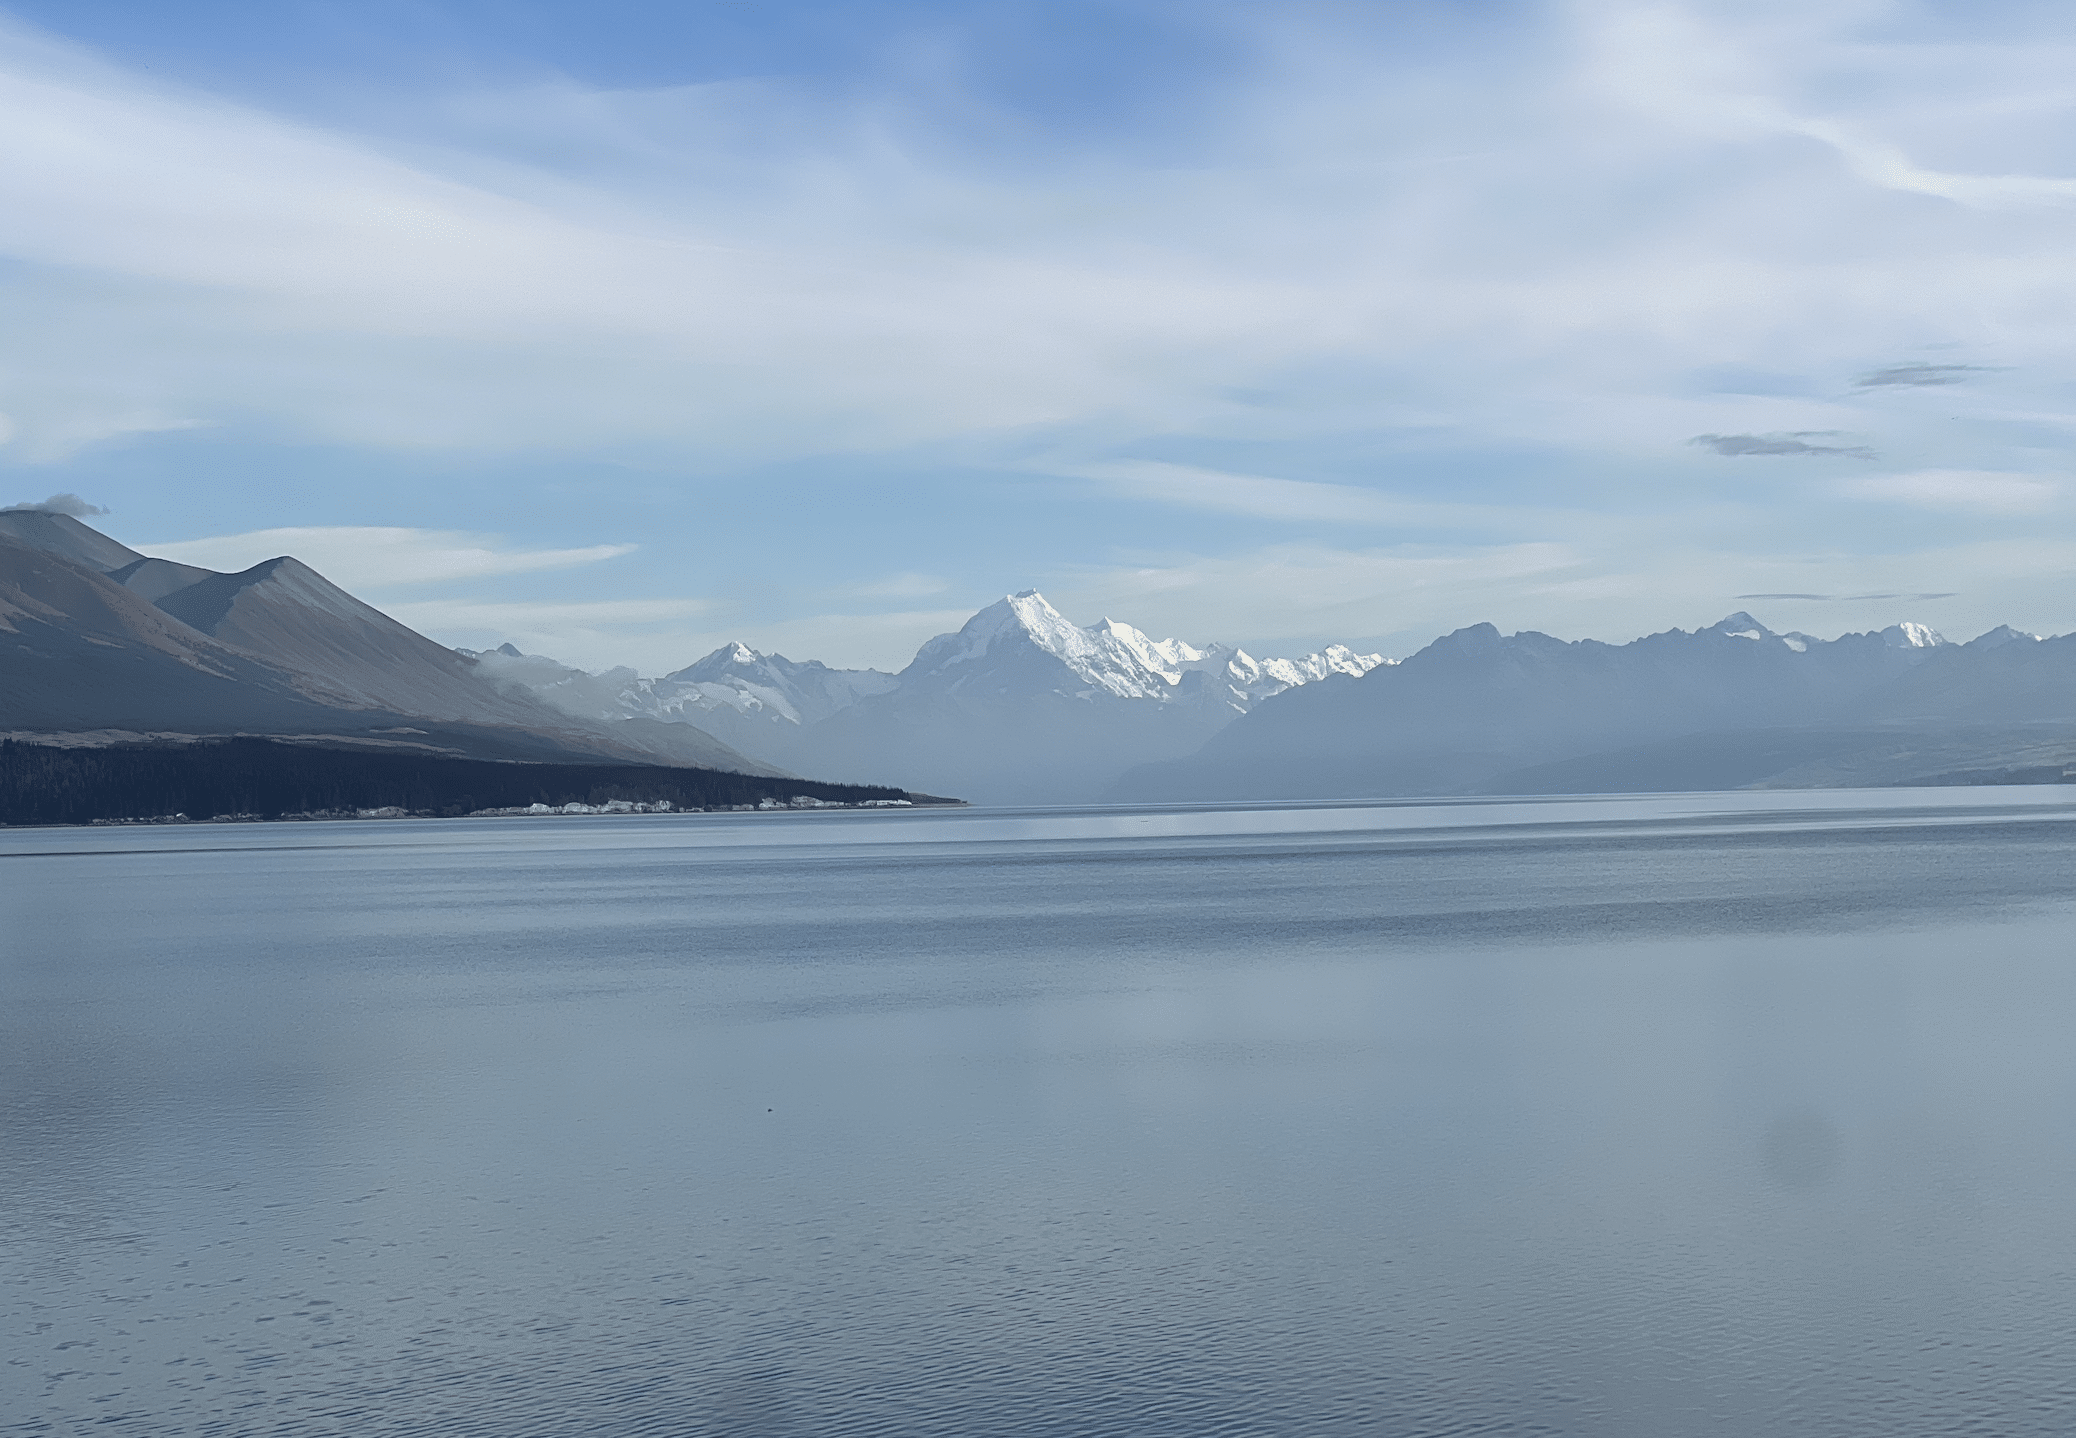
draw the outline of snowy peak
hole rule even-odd
[[[1971,649],[1984,650],[2000,648],[2013,643],[2036,643],[2042,641],[2043,636],[2018,630],[2008,625],[2001,625],[1967,642],[1963,647]]]
[[[891,689],[894,677],[875,670],[835,670],[817,661],[798,662],[776,654],[764,654],[739,641],[726,644],[684,668],[658,678],[644,678],[625,666],[593,674],[543,657],[520,654],[509,646],[472,656],[495,684],[525,689],[564,712],[609,720],[646,719],[706,726],[714,721],[736,719],[752,725],[750,731],[730,730],[739,738],[767,723],[796,728],[819,721],[862,698]]]
[[[1007,648],[1039,650],[1071,665],[1087,656],[1092,649],[1088,635],[1061,616],[1035,589],[1007,596],[979,610],[955,633],[939,636],[925,643],[903,674],[903,679],[942,675]]]
[[[1358,678],[1391,661],[1378,654],[1360,655],[1345,645],[1330,645],[1326,649],[1294,658],[1273,658],[1258,660],[1240,648],[1216,643],[1207,646],[1196,660],[1185,660],[1179,667],[1185,672],[1203,672],[1227,691],[1222,697],[1242,712],[1253,703],[1283,691],[1339,674]]]
[[[1169,676],[1169,683],[1179,682],[1180,674],[1206,661],[1210,652],[1197,649],[1179,640],[1154,641],[1146,634],[1131,625],[1105,618],[1087,630],[1100,648],[1110,647],[1128,653],[1144,668]]]
[[[770,660],[786,663],[782,656],[766,656],[739,640],[723,645],[692,664],[668,677],[691,682],[708,679],[724,679],[737,670],[766,668]]]
[[[1214,643],[1200,647],[1176,638],[1157,640],[1130,624],[1108,618],[1083,628],[1066,619],[1035,590],[1026,590],[984,607],[957,632],[929,640],[901,676],[901,682],[962,687],[998,670],[1031,666],[1043,684],[1061,692],[1091,697],[1162,701],[1206,698],[1242,712],[1263,697],[1340,672],[1357,677],[1386,662],[1381,655],[1359,655],[1342,645],[1294,659],[1258,660],[1234,646]],[[1207,679],[1185,687],[1185,677],[1199,672]],[[1050,660],[1050,669],[1032,662]]]
[[[1701,634],[1718,635],[1723,637],[1761,641],[1779,637],[1747,613],[1739,611],[1696,633]]]
[[[1069,693],[1104,694],[1125,699],[1160,699],[1180,681],[1184,657],[1200,658],[1199,652],[1174,640],[1156,642],[1132,626],[1109,620],[1082,629],[1061,615],[1036,590],[1026,590],[984,607],[957,632],[928,641],[900,677],[904,683],[962,687],[986,674],[1032,666],[1039,684]]]
[[[1901,622],[1879,631],[1880,636],[1888,647],[1900,649],[1918,649],[1938,647],[1949,643],[1939,633],[1924,625],[1910,622]]]

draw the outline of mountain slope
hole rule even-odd
[[[437,644],[351,596],[299,561],[283,556],[234,574],[213,574],[159,597],[157,607],[198,631],[296,673],[298,686],[319,702],[345,708],[365,708],[477,723],[537,724],[561,722],[561,717],[529,697],[515,699],[482,682],[467,659]]]
[[[0,729],[60,731],[93,728],[144,730],[317,725],[330,717],[297,688],[291,676],[188,627],[93,568],[0,534]]]
[[[135,563],[144,557],[68,515],[37,509],[0,510],[0,536],[46,553],[55,554],[104,574]]]
[[[0,731],[51,733],[91,730],[364,735],[401,732],[415,737],[382,741],[449,747],[493,757],[579,757],[683,763],[766,776],[783,772],[733,750],[692,725],[587,723],[483,681],[469,661],[379,613],[291,558],[273,559],[234,576],[146,558],[66,516],[33,511],[0,513]]]
[[[1130,799],[1293,798],[1435,793],[1705,788],[1768,782],[1790,772],[1870,775],[1866,755],[1904,746],[1880,772],[1937,777],[1907,756],[1942,734],[1941,764],[1954,757],[1953,734],[1971,728],[1965,751],[1989,761],[2015,746],[2034,752],[2062,730],[2076,737],[2076,644],[1999,638],[1989,644],[1952,645],[1919,625],[1825,641],[1773,632],[1742,612],[1695,633],[1672,630],[1619,646],[1474,626],[1445,636],[1391,669],[1305,687],[1265,703],[1186,759],[1135,770],[1112,793]]]
[[[109,577],[131,591],[154,603],[163,598],[212,577],[213,572],[207,569],[156,558],[142,558],[109,572]]]

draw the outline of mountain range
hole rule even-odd
[[[486,675],[576,715],[611,722],[639,716],[696,723],[743,752],[795,771],[831,774],[1002,803],[1063,803],[1097,799],[1134,765],[1185,756],[1265,699],[1336,674],[1356,678],[1387,662],[1338,645],[1296,658],[1257,659],[1234,646],[1153,639],[1130,625],[1109,619],[1081,628],[1062,616],[1037,591],[1023,591],[984,607],[958,631],[929,640],[900,673],[834,669],[730,644],[673,673],[646,680],[625,669],[594,675],[508,648],[474,655]]]
[[[1330,680],[1277,697],[1181,759],[1136,768],[1110,790],[1120,800],[1323,798],[1354,794],[1555,793],[2059,780],[2076,759],[2076,635],[2047,640],[2002,626],[1960,645],[1917,623],[1829,640],[1772,631],[1746,613],[1691,633],[1675,629],[1619,645],[1526,632],[1506,636],[1487,623],[1454,631],[1396,665],[1350,681]]]
[[[471,759],[685,765],[797,784],[796,775],[1004,803],[1190,801],[2044,781],[2076,775],[2076,635],[2045,639],[2002,626],[1960,645],[1917,623],[1830,639],[1774,631],[1744,612],[1697,631],[1668,630],[1621,645],[1470,625],[1397,662],[1336,645],[1295,658],[1258,659],[1234,646],[1155,639],[1121,621],[1074,625],[1033,590],[1006,596],[924,645],[900,672],[835,668],[730,644],[658,678],[619,668],[594,674],[505,645],[482,653],[448,649],[398,623],[287,556],[230,575],[147,557],[61,512],[0,510],[0,736],[38,744],[113,744],[182,736],[252,735]]]
[[[679,763],[749,774],[782,772],[731,749],[696,727],[643,720],[613,724],[577,718],[534,697],[487,681],[470,658],[435,643],[362,602],[294,558],[280,557],[229,575],[141,555],[62,512],[0,510],[0,732],[25,740],[92,734],[107,742],[152,735],[244,734],[323,736],[364,746],[423,749],[470,757]]]

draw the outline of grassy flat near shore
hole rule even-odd
[[[264,818],[349,813],[378,809],[452,818],[485,810],[580,804],[601,808],[614,802],[698,809],[789,805],[795,798],[854,805],[933,801],[888,787],[839,784],[675,766],[514,762],[473,759],[423,752],[324,746],[259,737],[236,737],[190,743],[63,747],[0,740],[0,824],[35,825],[183,816],[196,820],[235,815]]]

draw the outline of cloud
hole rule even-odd
[[[1970,511],[1988,514],[2033,514],[2052,509],[2061,489],[2057,482],[2028,474],[1963,470],[1929,469],[1909,473],[1867,477],[1842,483],[1841,492],[1856,498],[1896,503],[1937,510]]]
[[[349,591],[555,570],[591,564],[633,552],[634,544],[616,544],[567,549],[510,549],[499,536],[409,528],[336,526],[277,528],[199,539],[132,546],[155,556],[224,571],[236,571],[283,554],[294,555]]]
[[[1031,155],[990,150],[989,99],[950,77],[882,74],[847,101],[766,81],[602,91],[562,80],[423,100],[400,138],[299,123],[122,70],[16,26],[0,33],[0,249],[25,266],[0,359],[14,359],[23,442],[50,450],[139,424],[273,422],[291,433],[365,444],[500,450],[658,445],[712,463],[1099,423],[1125,439],[1160,434],[1270,435],[1390,426],[1415,413],[1460,436],[1620,443],[1656,386],[1702,362],[1810,374],[1927,333],[1993,335],[2016,349],[2059,341],[2053,302],[2067,287],[2059,240],[2037,228],[1958,225],[1945,215],[1892,215],[1887,171],[1849,183],[1778,155],[1780,135],[1879,132],[1922,93],[1924,63],[1860,45],[1852,6],[1815,5],[1806,23],[1691,6],[1592,3],[1542,7],[1512,46],[1428,50],[1411,66],[1388,21],[1261,10],[1242,19],[1259,62],[1198,97],[1185,163],[1150,163],[1128,147]],[[1944,57],[1943,92],[2012,78],[1981,51]],[[1980,115],[1953,147],[1993,158],[2019,123]],[[1791,100],[1828,93],[1860,114],[1799,119]]]
[[[112,512],[106,508],[89,503],[75,493],[56,493],[40,503],[25,502],[0,507],[0,512],[36,512],[65,515],[77,518],[84,518],[103,515]]]
[[[1792,433],[1758,434],[1707,434],[1695,436],[1689,443],[1727,457],[1805,455],[1823,455],[1867,459],[1876,458],[1875,452],[1869,447],[1814,443],[1808,441],[1837,437],[1838,431],[1801,431]]]
[[[1250,63],[1209,77],[1159,143],[1078,144],[1004,122],[955,22],[932,38],[941,67],[860,69],[841,88],[765,80],[607,89],[551,77],[364,107],[331,124],[191,91],[12,28],[0,33],[0,402],[19,430],[9,454],[52,457],[152,427],[212,425],[209,445],[139,440],[129,470],[220,504],[212,528],[341,514],[468,526],[472,512],[270,481],[242,483],[202,469],[222,445],[340,445],[373,468],[400,449],[426,474],[458,452],[475,473],[600,461],[576,505],[596,515],[633,490],[737,486],[746,516],[780,460],[842,476],[912,526],[889,556],[987,553],[1005,588],[1078,589],[1137,623],[1236,639],[1394,633],[1483,615],[1581,633],[1718,617],[1731,590],[2019,593],[1987,570],[1920,570],[1918,505],[1943,509],[1955,543],[2026,512],[2059,541],[2039,422],[2065,397],[2076,288],[2058,195],[2076,169],[2076,130],[2062,122],[2073,55],[2048,7],[1977,22],[1859,1],[1532,0],[1500,44],[1474,25],[1407,46],[1404,17],[1464,7],[1203,7]],[[785,595],[758,612],[722,607],[747,638],[781,624],[789,651],[834,658],[881,620],[791,610],[804,586],[833,608],[918,595],[845,593],[880,574],[840,518],[790,514],[784,552],[708,561],[701,588]],[[1730,497],[1745,468],[1690,464],[1665,483],[1667,441],[1802,443],[1813,458],[1872,433],[1899,472],[2007,476],[2002,481],[1886,480],[1849,494],[1897,506],[1814,506],[1792,526]],[[592,562],[618,546],[570,549],[544,503],[537,533],[342,545],[318,567],[375,587]],[[1035,456],[1071,454],[1059,523],[1020,523]],[[1508,566],[1523,535],[1554,543],[1575,567],[1524,578]],[[1460,530],[1461,550],[1368,548],[1418,525]],[[688,501],[679,528],[607,530],[692,548],[706,509]],[[1147,555],[1178,524],[1142,505],[1190,511],[1191,556]],[[595,615],[567,623],[647,650],[648,630]],[[1735,507],[1754,552],[1709,560]],[[1696,564],[1693,576],[1631,563],[1644,542]],[[2070,628],[2076,612],[2011,610],[1984,620]],[[1994,412],[1961,379],[2005,368]],[[695,640],[713,614],[653,622]],[[1939,358],[1866,373],[1880,354]],[[1265,538],[1305,543],[1265,559]]]
[[[1796,6],[1726,6],[1625,0],[1586,0],[1579,8],[1597,82],[1606,92],[1664,124],[1721,141],[1788,136],[1821,144],[1861,184],[1892,192],[1940,199],[1960,208],[1992,212],[2053,211],[2076,204],[2076,178],[2010,172],[2002,155],[1981,153],[1983,122],[1994,117],[2008,123],[2032,110],[2071,57],[2059,32],[1960,44],[1934,30],[1931,44],[1903,44],[1894,30],[1878,41],[1861,33],[1885,8],[1842,0]],[[1983,169],[1937,168],[1914,159],[1905,137],[1914,118],[1919,142],[1957,158],[1979,158]],[[1858,87],[1846,77],[1849,53],[1860,60]]]
[[[1862,388],[1899,387],[1932,387],[1958,385],[1972,375],[1990,372],[1990,367],[1967,364],[1949,363],[1909,362],[1872,371],[1860,377],[1855,383]]]
[[[1152,461],[1121,461],[1082,465],[1065,471],[1097,481],[1119,495],[1171,505],[1298,524],[1319,523],[1389,526],[1459,522],[1473,507],[1422,502],[1358,486],[1237,473],[1182,464]]]
[[[1891,600],[1914,601],[1929,601],[1958,597],[1957,591],[1939,592],[1880,592],[1857,594],[1831,594],[1788,592],[1749,593],[1733,596],[1739,600],[1787,600],[1829,602],[1857,602]]]

